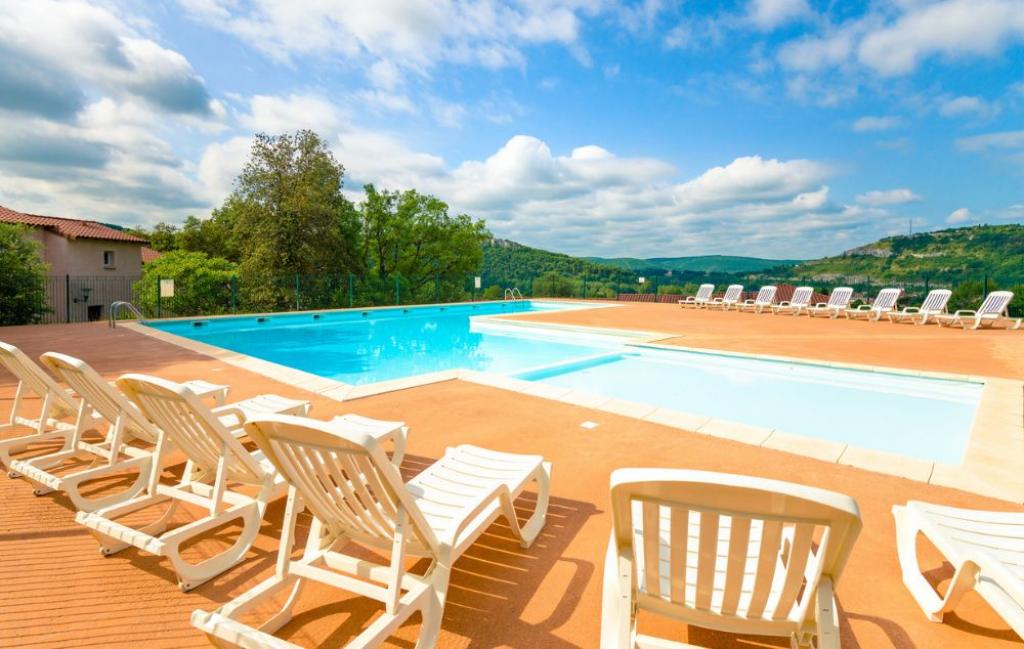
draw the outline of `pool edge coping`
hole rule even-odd
[[[984,376],[937,372],[712,349],[660,343],[668,338],[679,339],[679,334],[534,322],[515,319],[515,314],[492,314],[478,317],[531,328],[632,338],[622,344],[630,346],[812,365],[866,372],[875,372],[925,378],[983,383],[983,388],[961,464],[954,465],[921,459],[683,411],[469,369],[452,369],[360,385],[349,384],[184,337],[136,322],[122,323],[126,328],[216,359],[226,363],[340,402],[453,380],[460,380],[641,420],[669,427],[872,471],[1018,503],[1024,502],[1024,475],[1014,461],[1024,453],[1024,381]]]

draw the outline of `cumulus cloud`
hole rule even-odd
[[[854,121],[851,126],[853,131],[858,132],[880,132],[894,129],[902,125],[904,121],[900,118],[895,116],[864,116]]]
[[[902,2],[887,6],[896,12],[870,11],[863,16],[827,28],[823,34],[798,38],[782,47],[779,54],[780,63],[791,69],[806,72],[857,64],[883,76],[895,76],[908,74],[916,70],[922,61],[936,56],[951,60],[996,56],[1013,43],[1024,40],[1024,15],[1019,0],[941,0],[936,2]]]
[[[969,117],[983,119],[993,117],[998,111],[998,107],[976,96],[959,96],[951,98],[942,99],[939,104],[939,114],[945,117]]]
[[[996,132],[957,139],[956,146],[961,150],[975,152],[993,149],[1007,149],[1024,148],[1024,130]]]
[[[440,62],[475,65],[494,69],[524,65],[523,47],[540,44],[562,44],[581,62],[590,59],[580,40],[581,18],[596,14],[603,6],[598,0],[554,0],[550,2],[501,3],[496,0],[474,1],[462,0],[440,3],[429,0],[410,0],[402,2],[380,2],[376,0],[295,0],[287,3],[259,0],[242,4],[231,0],[180,0],[189,17],[232,34],[275,61],[289,63],[302,56],[333,57],[368,68],[368,77],[389,89],[396,86],[404,69],[423,75]]]
[[[806,0],[751,0],[748,10],[748,20],[759,29],[769,31],[798,19],[809,17],[814,14]]]
[[[876,206],[904,204],[914,202],[921,202],[923,198],[909,189],[902,188],[887,190],[875,190],[857,195],[856,202],[861,205]]]
[[[974,218],[973,215],[968,208],[958,208],[949,214],[946,219],[946,223],[953,225],[962,224],[970,221]]]

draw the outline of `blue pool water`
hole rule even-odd
[[[735,357],[720,354],[646,349],[623,345],[622,340],[497,324],[473,317],[506,313],[579,308],[579,304],[527,301],[338,312],[279,314],[259,319],[255,316],[146,323],[153,328],[351,384],[363,384],[456,368],[486,371],[661,407],[935,461],[958,463],[962,458],[982,389],[982,384],[831,368],[826,366]]]
[[[715,354],[651,349],[616,353],[519,374],[519,378],[650,404],[671,409],[925,459],[955,464],[961,462],[983,384],[833,368],[818,365],[743,358]]]
[[[151,326],[174,334],[351,384],[363,384],[456,368],[508,373],[571,358],[591,355],[608,348],[535,337],[525,339],[517,336],[470,331],[470,318],[476,316],[579,308],[571,303],[521,301],[470,305],[415,307],[361,311],[323,312],[315,319],[312,313],[278,314],[265,317],[261,323],[255,316],[146,323]]]

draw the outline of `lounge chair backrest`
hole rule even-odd
[[[760,625],[759,630],[803,623],[823,574],[838,580],[862,525],[857,502],[845,495],[801,485],[746,476],[673,469],[619,469],[612,474],[613,536],[621,554],[632,554],[638,607],[708,628],[730,629],[740,634],[743,623]]]
[[[761,287],[755,299],[755,304],[773,304],[777,289],[777,287],[772,285]]]
[[[57,385],[51,377],[17,347],[0,341],[0,364],[13,374],[23,386],[42,399],[49,393],[54,400],[53,407],[68,414],[76,414],[79,404],[75,402],[61,386]]]
[[[403,516],[411,525],[413,534],[406,528],[406,542],[423,553],[436,554],[436,538],[402,480],[401,476],[373,436],[336,427],[327,422],[285,415],[265,415],[246,421],[245,429],[286,481],[295,489],[305,505],[334,537],[344,536],[379,549],[392,549],[400,520]]]
[[[734,284],[728,286],[723,298],[723,302],[737,302],[740,300],[743,290],[743,285],[738,285]]]
[[[151,443],[158,443],[159,431],[141,413],[138,409],[99,375],[93,368],[83,361],[74,357],[53,352],[46,352],[41,357],[41,362],[81,397],[92,408],[112,424],[120,417],[125,417],[124,425],[137,437]]]
[[[872,304],[872,308],[876,310],[889,310],[893,309],[902,293],[902,289],[898,288],[887,288],[880,291]]]
[[[926,312],[941,312],[945,311],[948,302],[951,296],[951,290],[947,289],[934,289],[929,292],[921,306],[919,311]]]
[[[789,304],[803,306],[809,305],[813,298],[814,291],[813,287],[802,286],[795,289]]]
[[[1013,297],[1014,293],[1010,291],[992,291],[986,298],[977,312],[979,315],[988,314],[993,314],[998,315],[1004,313]]]
[[[833,290],[828,301],[828,306],[833,307],[846,307],[852,299],[853,289],[849,287],[838,287]]]
[[[146,417],[164,432],[177,448],[184,452],[197,468],[210,472],[216,471],[222,454],[226,461],[224,468],[228,480],[252,484],[262,484],[266,475],[265,471],[253,457],[198,397],[185,386],[160,378],[138,374],[125,374],[117,380],[117,387],[135,403]]]
[[[714,290],[714,284],[701,284],[698,289],[695,298],[699,300],[706,300],[710,299],[712,294]]]

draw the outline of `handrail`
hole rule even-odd
[[[505,288],[503,296],[503,301],[512,300],[513,302],[523,300],[524,298],[520,290],[516,286],[511,288]]]
[[[140,322],[146,320],[140,310],[131,303],[126,301],[116,301],[111,304],[109,312],[108,324],[110,328],[116,328],[116,321],[119,310],[126,309],[130,312],[135,315]]]

